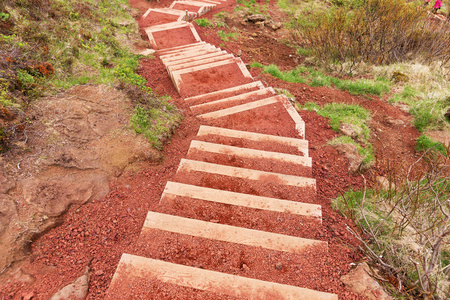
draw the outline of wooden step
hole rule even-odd
[[[257,89],[262,89],[264,88],[263,84],[259,81],[254,81],[256,82],[253,82],[226,89],[213,92],[192,97],[186,98],[185,97],[185,101],[191,104],[196,104],[208,102],[209,99],[213,98],[213,99],[219,96],[223,96],[220,98],[229,97],[238,94],[248,92],[246,91]]]
[[[200,49],[195,49],[191,51],[179,52],[162,56],[160,58],[162,62],[166,65],[179,60],[190,59],[192,59],[198,56],[206,55],[210,54],[221,53],[222,50],[213,46],[209,45],[208,46],[204,46],[199,48]]]
[[[268,105],[277,103],[278,101],[279,96],[273,96],[275,97],[271,97],[264,99],[255,101],[223,109],[198,115],[197,117],[203,119],[214,119],[226,116],[235,114],[253,109]]]
[[[201,125],[197,134],[197,136],[215,135],[233,138],[237,138],[250,140],[260,142],[274,142],[286,145],[287,146],[295,147],[306,156],[308,156],[308,142],[307,140],[284,137],[251,132],[235,130],[225,128],[215,127],[205,125]]]
[[[148,229],[154,229],[209,239],[239,244],[293,253],[301,253],[305,248],[314,246],[327,247],[327,242],[309,239],[256,230],[233,226],[209,222],[159,213],[150,211],[147,215],[146,219],[144,223],[143,230]]]
[[[118,295],[125,295],[131,291],[133,284],[131,284],[136,277],[147,280],[156,280],[164,283],[176,285],[208,292],[212,293],[210,299],[215,299],[219,295],[228,295],[240,299],[267,300],[267,299],[288,300],[338,300],[337,295],[294,286],[265,281],[208,270],[166,262],[158,260],[127,254],[123,254],[120,261],[109,288],[106,299],[118,299]],[[168,297],[170,300],[170,293]]]
[[[233,103],[240,102],[240,104],[244,104],[241,102],[250,102],[251,99],[255,100],[259,100],[265,97],[263,96],[269,97],[274,95],[275,93],[273,89],[269,87],[270,88],[259,89],[245,93],[221,99],[200,104],[191,106],[191,110],[196,114],[203,113],[214,110],[214,107],[221,106],[227,103],[229,106],[233,106]],[[258,97],[259,99],[253,99]]]
[[[214,51],[216,52],[212,52],[200,55],[192,56],[193,57],[182,58],[172,59],[174,60],[161,59],[163,63],[167,66],[172,66],[176,65],[193,61],[205,59],[219,55],[228,54],[226,51]]]
[[[206,64],[215,62],[228,60],[232,62],[234,58],[234,56],[230,54],[220,54],[213,57],[208,58],[204,59],[201,59],[189,62],[177,64],[178,65],[167,66],[167,70],[170,72],[189,68]]]
[[[228,166],[204,162],[185,159],[181,159],[179,166],[178,171],[183,170],[203,172],[246,179],[255,180],[263,180],[269,178],[276,178],[279,184],[301,187],[311,187],[315,189],[316,183],[316,179],[297,176],[262,171]]]
[[[157,51],[158,55],[162,56],[167,55],[173,53],[177,53],[188,49],[197,47],[201,46],[210,45],[203,41],[202,41],[191,44],[185,45],[169,48],[164,49],[160,50]]]
[[[176,60],[181,58],[188,57],[194,53],[197,53],[201,51],[212,51],[210,50],[220,51],[220,49],[210,44],[204,43],[195,43],[193,44],[188,44],[193,46],[180,49],[173,50],[166,52],[162,53],[161,54],[159,49],[157,53],[160,55],[160,60],[168,62],[166,61]]]
[[[308,157],[282,153],[251,149],[219,144],[195,140],[192,140],[190,146],[188,153],[188,155],[192,148],[200,151],[232,155],[244,158],[267,159],[271,159],[293,164],[301,166],[312,167],[312,159]]]
[[[299,215],[310,217],[317,218],[321,221],[322,214],[320,205],[311,204],[273,198],[259,196],[239,193],[215,189],[180,183],[168,181],[166,185],[165,189],[161,197],[161,202],[164,202],[169,195],[176,196],[187,197],[207,201],[232,205],[277,212],[289,213]]]

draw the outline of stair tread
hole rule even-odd
[[[198,115],[199,118],[208,119],[214,119],[234,114],[257,108],[268,105],[277,103],[278,101],[278,97],[280,96],[274,96],[272,97],[267,98],[260,100],[254,101],[239,105],[210,112]]]
[[[241,299],[249,299],[312,300],[338,300],[337,295],[304,288],[250,278],[197,268],[129,254],[123,254],[116,272],[114,276],[108,292],[108,299],[114,299],[120,292],[121,282],[129,278],[138,277],[162,282],[209,292],[228,295]],[[127,284],[122,284],[123,288],[127,288]]]
[[[146,229],[154,229],[209,239],[251,246],[260,247],[268,249],[293,253],[301,253],[305,248],[314,246],[327,247],[327,242],[318,240],[308,239],[292,236],[269,232],[222,224],[187,218],[165,214],[150,211],[147,215],[143,228]]]
[[[294,164],[303,166],[312,167],[312,159],[309,157],[282,153],[238,147],[207,142],[195,140],[192,140],[189,150],[196,149],[201,151],[234,155],[241,157],[249,157],[261,159],[272,159]]]
[[[229,88],[209,93],[196,96],[190,97],[183,99],[187,102],[191,103],[195,103],[195,102],[206,98],[213,97],[218,95],[222,95],[228,93],[237,92],[241,90],[243,90],[255,88],[264,88],[263,84],[259,81],[255,81],[250,83],[249,83]]]
[[[311,178],[289,175],[263,171],[228,166],[204,162],[185,159],[181,159],[178,170],[184,169],[221,175],[253,180],[262,180],[270,178],[277,179],[279,184],[300,187],[315,187],[316,183],[315,179]]]
[[[193,185],[168,181],[160,201],[164,201],[164,197],[167,195],[186,197],[207,201],[233,205],[257,209],[288,213],[311,217],[317,218],[321,218],[321,206],[314,204],[298,202],[280,199],[253,195],[215,189]]]
[[[251,132],[247,131],[243,131],[211,126],[205,125],[201,125],[197,134],[197,136],[216,135],[233,138],[238,138],[245,139],[258,142],[275,142],[289,146],[297,147],[299,151],[303,152],[304,156],[308,156],[308,141],[306,140],[287,137],[278,136]]]

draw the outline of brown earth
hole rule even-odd
[[[61,225],[52,229],[32,243],[30,257],[2,276],[0,287],[0,299],[17,299],[32,294],[35,299],[46,299],[60,288],[80,276],[91,259],[92,278],[87,299],[103,299],[122,252],[143,254],[143,244],[135,245],[148,210],[169,212],[171,205],[181,205],[182,201],[173,198],[174,203],[158,204],[166,182],[174,177],[180,159],[186,157],[190,142],[196,135],[199,123],[179,96],[159,59],[143,59],[138,73],[148,79],[148,85],[157,93],[170,95],[179,108],[184,111],[185,118],[161,154],[164,158],[160,164],[153,163],[157,155],[144,156],[147,161],[142,163],[140,171],[124,170],[113,166],[107,167],[99,158],[97,168],[91,168],[109,179],[113,173],[120,176],[111,180],[109,186],[109,193],[103,192],[104,196],[79,199],[84,205],[70,206],[61,219]],[[305,227],[300,230],[302,235],[329,241],[329,254],[309,253],[319,265],[307,264],[301,271],[296,269],[297,263],[285,263],[299,258],[279,253],[275,256],[267,256],[259,267],[253,260],[255,252],[239,249],[230,249],[229,264],[222,266],[237,273],[272,281],[284,282],[313,288],[326,282],[328,291],[338,293],[341,299],[363,299],[345,289],[339,278],[350,270],[350,263],[361,260],[363,256],[358,249],[359,243],[346,231],[346,225],[353,226],[352,222],[331,209],[330,200],[351,188],[355,190],[363,188],[363,178],[348,173],[348,160],[325,143],[339,134],[330,129],[327,119],[308,111],[299,111],[306,124],[306,138],[310,144],[310,155],[313,161],[313,176],[317,181],[316,203],[322,205],[323,224],[319,229],[307,230],[311,221],[305,219]],[[265,74],[260,74],[258,69],[251,69],[252,75],[260,78],[270,86],[287,89],[302,103],[314,101],[320,104],[332,101],[337,102],[359,104],[370,110],[373,116],[370,125],[374,134],[372,140],[378,161],[374,168],[366,174],[368,178],[372,175],[384,175],[388,164],[394,162],[401,166],[407,167],[415,160],[414,141],[419,134],[410,124],[410,116],[376,97],[368,98],[349,94],[332,88],[311,88],[303,84],[289,84]],[[215,29],[200,31],[202,40],[218,45],[223,43],[235,52],[241,49],[244,62],[258,61],[264,64],[274,63],[284,68],[294,67],[304,59],[281,41],[288,36],[283,29],[275,31],[252,24],[243,25],[236,16],[226,21],[241,30],[237,41],[226,43],[216,39]],[[194,257],[203,268],[216,269],[220,267],[217,261],[202,261],[207,256],[202,254],[210,245],[198,238],[175,237],[171,239],[159,238],[160,232],[155,231],[147,233],[150,241],[147,246],[154,248],[158,258],[170,258],[169,252],[179,251],[181,261],[184,256]],[[37,156],[31,159],[46,166],[57,164],[52,168],[72,168],[78,171],[79,156],[90,162],[90,157],[96,157],[87,153],[69,152],[74,160],[64,161],[64,157],[53,155],[47,164]],[[61,126],[54,129],[69,143],[83,144],[82,138],[72,126],[80,124],[80,120],[75,118],[60,121]],[[281,217],[276,215],[255,214],[230,221],[248,228],[263,226],[262,220]],[[148,7],[167,7],[172,1],[164,0],[160,2],[141,0],[130,0],[130,4],[143,14]],[[167,291],[179,291],[181,296],[187,289],[172,286],[147,283],[149,289],[163,298],[167,297]],[[230,210],[219,210],[217,215],[204,215],[198,205],[193,205],[185,216],[202,215],[206,219],[214,218],[232,220],[224,213]],[[276,232],[298,233],[295,222],[287,217],[287,228],[278,228],[275,221],[267,223]],[[302,275],[309,268],[318,272],[320,278],[308,278]],[[274,20],[282,20],[283,14],[272,8],[270,12]],[[284,262],[282,272],[272,268],[280,259]],[[109,145],[117,146],[111,132],[106,134],[110,141]],[[397,125],[389,120],[403,120],[404,125]],[[91,128],[92,137],[97,138],[96,131]],[[212,11],[204,17],[209,17],[219,11]],[[74,133],[72,140],[64,135]],[[15,161],[10,163],[10,169],[17,165]],[[126,124],[116,120],[120,128]],[[20,164],[21,169],[25,168],[25,161]],[[198,244],[198,251],[190,250]],[[232,6],[221,9],[232,11]],[[61,162],[54,162],[57,157],[61,157]],[[266,274],[264,265],[271,269]],[[99,154],[87,146],[87,150]],[[300,197],[294,192],[290,196]],[[217,257],[223,257],[227,253],[222,253]],[[267,130],[274,130],[269,124]],[[249,257],[240,255],[247,252]],[[12,204],[8,209],[15,210]],[[51,136],[52,130],[45,137]]]

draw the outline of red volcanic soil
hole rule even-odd
[[[244,182],[218,175],[202,180],[202,174],[190,175],[180,172],[175,176],[181,158],[186,158],[190,142],[196,135],[200,122],[190,111],[188,106],[176,91],[160,59],[142,59],[138,72],[148,80],[148,85],[158,95],[170,95],[175,103],[184,113],[185,118],[163,150],[164,160],[160,165],[148,164],[142,171],[126,173],[110,183],[111,191],[106,197],[69,210],[64,216],[61,225],[51,230],[31,244],[30,258],[21,263],[22,274],[0,282],[0,299],[21,299],[32,294],[35,299],[46,299],[60,288],[81,275],[90,260],[91,280],[87,299],[103,299],[122,253],[131,253],[222,272],[315,289],[319,289],[338,294],[340,299],[364,299],[347,290],[338,279],[352,268],[350,264],[362,260],[358,242],[345,228],[354,224],[331,209],[330,201],[349,189],[357,190],[364,188],[362,176],[349,174],[347,159],[325,143],[339,134],[330,128],[328,119],[308,111],[299,112],[306,124],[306,137],[313,163],[312,175],[317,181],[317,195],[307,189],[279,188],[276,183]],[[373,132],[372,142],[378,161],[366,177],[385,174],[389,163],[401,160],[401,165],[408,166],[416,159],[414,144],[419,134],[410,124],[408,115],[377,97],[368,98],[326,87],[312,88],[302,84],[286,83],[267,74],[260,74],[260,69],[251,69],[251,74],[270,86],[289,90],[301,104],[311,101],[321,104],[332,102],[359,104],[372,112],[371,128]],[[155,230],[145,231],[138,241],[146,215],[149,210],[250,228],[328,241],[328,252],[312,248],[303,255],[297,255],[165,233]],[[322,225],[313,219],[294,217],[288,214],[231,208],[226,204],[190,202],[188,206],[181,196],[159,203],[166,181],[175,179],[183,182],[298,201],[313,202],[322,206]],[[233,51],[242,50],[244,63],[255,61],[265,64],[275,63],[283,68],[294,67],[303,60],[293,49],[277,41],[276,32],[253,25],[245,26],[236,21],[235,26],[241,30],[237,40],[224,44]],[[272,108],[262,113],[267,115],[258,119],[251,113],[211,122],[212,125],[294,137],[293,122]],[[134,282],[133,286],[123,287],[143,292],[139,296],[166,299],[166,292],[179,293],[174,299],[183,299],[182,295],[191,295],[188,299],[203,299],[200,292],[167,284],[151,282]],[[232,145],[276,151],[281,145],[244,142],[230,137],[221,142]],[[149,7],[168,7],[172,1],[129,0],[130,4],[143,14]],[[199,28],[201,39],[219,46],[223,42],[217,39],[214,29]],[[271,166],[255,161],[248,161],[257,169],[278,171],[280,167],[293,172],[306,173],[304,169],[292,170],[284,166]],[[219,155],[203,156],[204,161],[227,161]],[[270,12],[275,20],[282,18],[283,14],[272,8]],[[391,125],[390,119],[402,119],[405,125]],[[200,155],[194,151],[187,157],[198,159]],[[299,153],[285,146],[284,153]],[[229,165],[244,167],[238,162],[228,162]],[[219,11],[213,11],[204,16],[209,17]],[[231,11],[232,5],[221,9]],[[214,141],[206,136],[200,139]],[[280,262],[281,269],[275,267]]]

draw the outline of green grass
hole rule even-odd
[[[448,156],[449,149],[448,149],[441,143],[435,141],[425,135],[421,135],[417,140],[416,146],[416,150],[419,151],[425,151],[430,150],[439,152],[444,155]]]
[[[213,22],[205,18],[200,18],[202,19],[195,19],[194,22],[198,25],[202,27],[208,28],[209,27],[213,28],[215,27]]]
[[[321,107],[316,104],[311,102],[306,102],[304,108],[311,111],[312,110],[316,111],[320,115],[330,119],[330,125],[332,129],[338,132],[339,130],[339,126],[343,123],[351,124],[354,127],[355,131],[359,132],[358,137],[360,139],[366,141],[370,138],[370,130],[366,122],[370,119],[370,112],[360,106],[356,105],[352,105],[337,103],[330,103],[325,105]]]
[[[374,155],[372,146],[369,142],[370,136],[370,129],[367,124],[367,123],[370,118],[370,112],[367,110],[357,105],[352,105],[336,103],[330,103],[321,107],[315,103],[311,102],[307,102],[302,108],[311,111],[316,111],[318,115],[320,115],[330,119],[330,126],[334,131],[339,132],[339,128],[342,123],[351,124],[357,135],[354,140],[351,136],[341,136],[334,139],[329,142],[331,145],[342,144],[353,144],[363,159],[363,168],[370,166],[374,160]]]
[[[226,33],[226,32],[222,30],[218,30],[220,31],[217,31],[217,35],[221,38],[222,41],[227,42],[231,40],[229,39],[237,40],[237,33],[232,32]]]
[[[261,5],[254,0],[237,0],[237,4],[239,5],[234,8],[235,11],[246,9],[251,13],[254,14],[264,14],[268,13],[269,7],[268,3],[264,4]]]
[[[23,104],[20,97],[15,97],[19,93],[31,100],[44,95],[52,94],[79,84],[106,84],[116,86],[123,84],[133,86],[157,99],[146,85],[148,81],[136,72],[143,57],[130,52],[126,45],[141,40],[136,22],[130,14],[128,0],[87,0],[71,1],[49,0],[45,2],[30,0],[13,1],[5,0],[0,3],[0,12],[5,12],[0,17],[11,24],[10,31],[3,31],[0,35],[0,50],[9,58],[4,62],[5,68],[0,84],[0,105],[4,107],[14,106],[19,107]],[[132,122],[133,128],[146,136],[155,147],[159,148],[176,125],[181,114],[164,100],[160,100],[161,105],[153,105],[159,100],[155,100],[151,106],[141,103],[136,108]],[[148,127],[143,114],[147,114]]]
[[[448,121],[444,119],[443,115],[450,106],[450,96],[443,91],[438,93],[430,92],[427,93],[421,92],[410,86],[405,86],[401,92],[392,96],[389,100],[392,103],[396,103],[401,102],[409,105],[409,112],[414,118],[413,123],[419,132],[424,132],[427,130],[438,129],[442,129],[447,125]]]
[[[369,143],[365,143],[365,147],[361,146],[362,145],[351,138],[352,137],[346,136],[341,136],[334,139],[329,142],[330,145],[345,144],[351,144],[355,145],[356,149],[361,156],[362,158],[362,169],[365,169],[371,166],[374,162],[374,155],[372,145]]]
[[[341,79],[324,74],[311,68],[307,68],[303,66],[300,66],[292,70],[286,71],[281,71],[277,65],[271,65],[265,66],[254,62],[251,67],[258,67],[263,69],[263,73],[267,73],[286,82],[297,83],[305,83],[314,87],[326,86],[330,87],[333,86],[341,90],[347,91],[353,95],[375,95],[380,96],[390,91],[390,82],[381,77],[374,80],[365,79],[353,80],[347,80]]]

